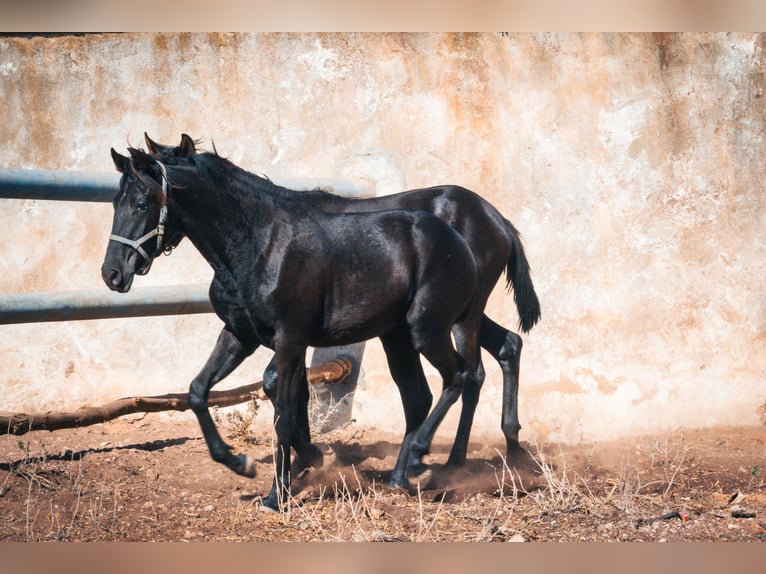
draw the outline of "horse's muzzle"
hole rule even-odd
[[[128,292],[131,288],[134,276],[131,274],[127,282],[121,273],[118,269],[102,267],[102,277],[109,289],[122,293]]]

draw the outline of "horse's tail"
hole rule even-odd
[[[541,316],[540,304],[534,288],[530,273],[530,267],[523,248],[520,233],[509,221],[505,220],[512,245],[511,253],[506,265],[506,285],[509,290],[512,285],[514,293],[514,299],[519,316],[519,328],[526,333],[540,320]]]

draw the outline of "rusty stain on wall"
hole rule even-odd
[[[0,38],[0,97],[6,110],[0,129],[0,164],[4,167],[112,171],[109,147],[142,146],[144,130],[158,141],[174,143],[184,131],[248,169],[274,177],[350,176],[376,180],[379,192],[444,183],[465,185],[492,201],[522,232],[543,308],[543,321],[525,340],[520,398],[523,438],[569,441],[588,440],[688,426],[759,423],[766,392],[766,300],[763,296],[765,211],[764,206],[764,35],[722,34],[131,34],[44,38]],[[213,315],[0,327],[2,410],[47,410],[109,400],[121,396],[185,390],[215,341],[220,324]],[[99,270],[111,221],[111,206],[3,200],[0,210],[0,292],[101,288]],[[358,424],[388,426],[397,396],[378,343],[366,346],[362,381],[353,401]],[[152,285],[207,281],[211,271],[190,245],[184,244],[170,258],[163,258],[139,284]],[[487,376],[476,420],[476,431],[499,439],[501,373],[487,355]],[[508,326],[517,323],[511,296],[498,286],[490,300],[487,314]],[[258,380],[271,352],[259,350],[222,387]],[[453,434],[457,407],[439,432]],[[436,394],[441,386],[431,367],[426,370]]]

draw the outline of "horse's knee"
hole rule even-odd
[[[455,374],[450,384],[444,387],[443,392],[443,396],[449,406],[455,403],[463,394],[466,388],[470,388],[476,394],[478,394],[478,385],[476,384],[476,380],[468,371],[460,371]]]
[[[467,361],[461,361],[461,367],[456,376],[456,378],[463,387],[470,388],[480,389],[484,382],[486,374],[481,359],[474,363]]]
[[[207,385],[198,380],[194,380],[191,384],[189,390],[189,395],[188,399],[190,408],[196,413],[207,408]]]

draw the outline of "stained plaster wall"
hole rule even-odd
[[[544,319],[525,339],[520,397],[522,438],[576,442],[673,428],[762,423],[766,389],[766,298],[764,294],[764,36],[751,34],[334,35],[330,34],[109,34],[52,38],[0,38],[0,166],[111,172],[109,149],[141,145],[144,130],[160,142],[175,143],[182,131],[202,139],[241,166],[274,177],[351,176],[373,180],[378,194],[440,183],[457,183],[475,190],[493,203],[522,231]],[[221,327],[213,315],[0,326],[0,411],[69,409],[128,395],[183,391],[201,366]],[[0,293],[104,288],[98,273],[111,223],[111,206],[0,199]],[[403,429],[398,397],[377,342],[369,342],[352,410],[358,425]],[[212,273],[191,245],[185,244],[135,284],[153,285],[208,281]],[[487,356],[487,376],[474,428],[498,439],[501,371]],[[260,350],[220,387],[225,388],[258,380],[271,352]],[[490,300],[487,314],[510,327],[517,321],[511,297],[499,286]],[[452,434],[455,418],[452,413],[440,432]],[[439,379],[429,367],[429,380],[438,394]],[[265,406],[259,420],[268,425],[270,409]]]

